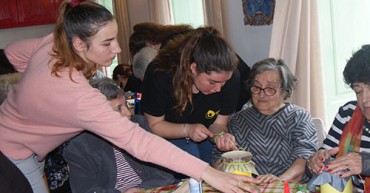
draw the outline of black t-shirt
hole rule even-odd
[[[159,72],[154,72],[154,65],[150,64],[147,69],[143,84],[143,92],[141,102],[141,111],[157,117],[164,115],[166,121],[174,123],[200,123],[208,128],[215,120],[218,114],[225,115],[229,115],[235,111],[239,95],[240,81],[239,82],[240,75],[238,70],[235,71],[232,76],[222,88],[220,92],[208,95],[205,95],[201,93],[193,94],[193,106],[187,105],[185,112],[183,112],[181,116],[174,110],[175,102],[173,95],[173,91],[172,76]]]

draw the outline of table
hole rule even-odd
[[[189,183],[187,179],[186,181],[184,181],[182,185],[178,187],[178,185],[176,184],[168,186],[155,188],[146,190],[145,193],[188,193],[189,191],[188,186],[189,188]],[[262,184],[256,185],[261,191],[261,193],[284,193],[284,182],[279,181],[281,182],[277,182],[268,184]],[[203,188],[203,192],[208,193],[220,193],[220,192],[207,184],[203,182],[202,184]],[[297,187],[301,185],[301,186],[305,186],[304,184],[294,183],[289,183],[290,193],[296,193],[297,191]]]

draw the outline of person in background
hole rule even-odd
[[[352,181],[355,186],[354,191],[361,192],[370,192],[370,109],[370,45],[363,45],[358,51],[354,53],[347,63],[343,72],[344,82],[350,86],[356,95],[357,100],[348,102],[340,107],[327,136],[323,143],[322,148],[309,158],[308,165],[312,173],[317,174],[322,173],[324,169],[332,173],[338,173],[341,178],[352,176]],[[323,163],[329,159],[334,159],[326,164]]]
[[[129,48],[132,59],[143,47],[150,47],[158,50],[166,45],[169,40],[173,38],[179,34],[184,34],[194,29],[189,25],[165,25],[157,23],[151,22],[145,22],[136,24],[133,28],[134,32],[130,35],[129,42]]]
[[[141,160],[157,164],[206,182],[222,192],[242,192],[246,191],[255,192],[259,191],[245,182],[258,183],[258,180],[244,176],[229,174],[215,170],[205,162],[195,158],[159,137],[144,130],[127,118],[114,111],[103,94],[91,86],[88,81],[95,73],[98,66],[109,67],[116,56],[121,50],[117,40],[118,28],[117,23],[110,11],[101,5],[90,1],[65,0],[61,5],[54,33],[38,38],[16,41],[5,47],[5,54],[16,70],[23,73],[19,83],[9,91],[7,99],[0,105],[0,151],[19,168],[29,181],[35,193],[48,193],[47,187],[43,179],[44,159],[48,153],[66,141],[86,130],[102,137]]]
[[[141,92],[142,82],[143,81],[134,76],[133,72],[132,67],[131,65],[121,64],[119,64],[114,68],[112,76],[113,80],[115,80],[125,92],[130,92],[128,91],[135,92]]]
[[[151,47],[143,47],[133,58],[133,70],[134,76],[141,80],[142,81],[144,80],[144,76],[147,68],[150,63],[156,56],[158,52],[157,50]]]
[[[237,148],[229,141],[234,141],[234,138],[228,133],[226,125],[230,115],[235,111],[236,103],[238,95],[239,79],[235,54],[224,40],[219,36],[218,31],[211,27],[202,28],[202,27],[190,33],[180,35],[159,51],[157,56],[148,67],[144,77],[143,88],[143,92],[141,102],[141,109],[145,116],[148,120],[150,127],[154,133],[168,140],[174,144],[192,155],[210,163],[213,144],[211,139],[216,136],[220,136],[216,142],[217,147],[223,150],[228,150]]]
[[[120,64],[118,64],[114,69],[113,71],[112,78],[121,88],[124,88],[126,86],[128,79],[131,74],[130,74],[128,65]]]
[[[270,183],[279,180],[294,182],[307,182],[310,178],[309,173],[305,173],[306,161],[317,149],[317,144],[318,138],[309,113],[301,107],[286,102],[293,92],[296,81],[296,77],[291,73],[288,67],[282,59],[267,58],[254,64],[251,70],[251,75],[248,81],[248,87],[252,96],[252,102],[253,106],[238,112],[231,117],[228,126],[229,132],[235,136],[236,143],[239,147],[244,148],[253,155],[252,161],[256,163],[256,169],[259,174],[258,178],[264,183]],[[215,168],[219,167],[222,152],[214,148],[213,157],[213,161]]]
[[[174,182],[173,176],[169,173],[164,171],[164,169],[149,163],[140,161],[129,154],[125,151],[115,146],[101,137],[89,132],[84,132],[72,140],[64,151],[64,157],[68,163],[70,174],[70,182],[72,191],[81,193],[96,192],[100,191],[105,192],[136,192],[145,189],[169,185]],[[92,87],[97,88],[108,100],[112,108],[123,116],[129,117],[132,121],[137,123],[146,130],[151,131],[146,120],[142,115],[133,115],[131,118],[131,113],[127,107],[124,92],[111,78],[102,78],[100,79],[94,79],[90,81]]]

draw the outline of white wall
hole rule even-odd
[[[223,25],[225,25],[225,29],[224,34],[225,38],[234,49],[237,54],[251,67],[255,62],[267,58],[269,54],[270,40],[271,39],[272,25],[264,26],[254,26],[244,25],[244,17],[242,4],[242,0],[231,0],[227,1],[222,1]]]

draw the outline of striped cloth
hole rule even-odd
[[[142,183],[142,179],[138,176],[126,160],[121,152],[115,148],[114,149],[114,154],[116,159],[117,171],[117,179],[115,189],[120,190],[118,191],[122,192],[126,191],[129,187],[136,187],[140,184]]]

